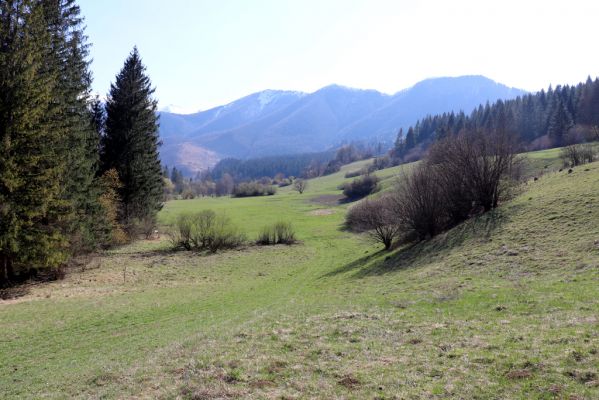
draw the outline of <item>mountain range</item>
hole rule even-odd
[[[160,113],[160,133],[162,141],[161,155],[163,163],[180,168],[188,174],[213,166],[224,157],[244,158],[323,151],[353,141],[369,142],[380,141],[388,143],[393,140],[400,127],[406,128],[427,115],[453,111],[464,111],[468,113],[480,104],[501,99],[512,99],[527,92],[509,87],[482,76],[462,76],[426,79],[409,88],[392,95],[372,90],[355,89],[337,85],[331,85],[311,93],[291,91],[267,90],[249,95],[226,105],[191,114]]]

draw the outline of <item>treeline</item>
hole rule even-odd
[[[152,91],[136,51],[130,57],[112,87],[106,107],[91,96],[91,74],[89,70],[88,46],[79,9],[74,0],[7,0],[0,3],[0,287],[42,272],[59,277],[61,268],[72,256],[123,240],[135,233],[138,226],[151,223],[160,205],[162,186],[157,150],[158,142],[155,113],[155,103],[150,97]]]
[[[228,158],[219,161],[217,165],[210,171],[210,177],[215,181],[219,180],[226,174],[230,175],[236,182],[249,181],[259,179],[263,177],[270,177],[274,178],[278,173],[286,177],[302,175],[311,165],[326,164],[330,161],[335,158],[335,151],[331,150],[326,152],[266,157],[244,160]]]
[[[279,177],[293,177],[312,178],[337,172],[341,166],[359,160],[369,158],[383,153],[383,144],[371,145],[356,142],[341,146],[335,150],[317,153],[310,153],[267,157],[244,160],[230,158],[221,160],[209,173],[211,178],[216,181],[222,178],[226,174],[230,175],[236,182],[256,180],[265,177],[275,178]]]
[[[221,160],[212,170],[199,173],[194,179],[185,177],[182,172],[175,167],[169,169],[167,165],[163,170],[165,199],[190,199],[200,196],[225,196],[232,195],[236,197],[271,195],[276,192],[276,187],[288,186],[301,179],[313,178],[334,173],[340,170],[343,165],[360,160],[370,158],[383,152],[382,143],[375,146],[366,145],[358,143],[352,143],[341,147],[334,151],[283,156],[276,156],[245,160],[231,159]]]
[[[599,79],[592,80],[589,76],[586,82],[573,86],[559,86],[507,101],[498,101],[493,104],[481,105],[469,115],[462,112],[428,116],[419,121],[405,132],[401,129],[398,134],[394,148],[391,152],[391,156],[404,162],[413,161],[422,157],[426,148],[435,141],[444,138],[451,132],[456,133],[462,130],[484,130],[488,131],[501,130],[512,133],[529,150],[535,150],[582,142],[587,140],[593,126],[599,126]]]

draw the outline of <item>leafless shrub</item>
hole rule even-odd
[[[392,200],[388,195],[377,199],[366,199],[362,201],[350,208],[346,216],[346,225],[353,230],[361,232],[367,232],[374,241],[383,244],[388,251],[391,248],[394,240],[400,235],[401,229],[393,217],[392,212]]]
[[[379,181],[378,176],[369,174],[355,179],[351,182],[343,185],[343,193],[347,198],[351,199],[355,199],[359,198],[364,197],[377,191],[379,189],[378,185]]]
[[[235,186],[232,193],[233,197],[250,197],[257,196],[274,195],[277,190],[276,186],[269,185],[265,185],[256,181],[251,182],[243,182]]]
[[[146,239],[151,239],[154,234],[156,226],[156,217],[148,215],[140,219],[137,224],[138,229],[144,237]]]
[[[355,170],[353,171],[349,171],[343,176],[346,178],[354,178],[359,176],[362,175],[363,171],[361,170]]]
[[[287,222],[280,221],[272,225],[264,227],[261,231],[259,235],[256,243],[260,245],[265,245],[286,244],[288,245],[296,243],[295,231],[291,223]]]
[[[563,147],[560,152],[560,158],[562,159],[564,167],[573,167],[581,165],[588,163],[593,162],[595,158],[595,154],[593,146],[594,145],[586,143],[588,144],[573,144]]]
[[[443,197],[443,190],[439,183],[438,167],[427,164],[421,164],[413,168],[411,172],[404,173],[390,197],[389,206],[394,223],[403,227],[407,230],[413,232],[418,239],[422,240],[440,233],[447,226],[447,214]]]
[[[298,178],[294,181],[293,185],[294,189],[300,193],[301,194],[305,191],[308,185],[308,184],[307,180],[299,178]]]
[[[517,149],[515,140],[512,135],[505,132],[488,132],[476,131],[474,132],[463,132],[457,135],[449,137],[433,145],[430,150],[427,163],[439,166],[438,172],[441,183],[444,187],[459,191],[459,196],[465,200],[471,201],[471,207],[482,207],[484,211],[488,211],[496,207],[507,189],[504,181],[509,180],[517,162]],[[452,189],[456,187],[460,189]]]
[[[174,249],[196,250],[200,251],[205,250],[212,252],[217,252],[218,250],[235,248],[241,246],[245,241],[245,236],[238,231],[236,227],[232,224],[229,218],[221,214],[217,214],[210,210],[200,211],[202,212],[181,214],[169,234],[170,239]]]

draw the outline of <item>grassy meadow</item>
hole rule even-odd
[[[158,219],[164,228],[182,212],[209,209],[226,213],[251,240],[263,226],[280,220],[293,222],[300,244],[252,247],[209,255],[170,251],[167,237],[139,242],[90,257],[71,269],[64,280],[22,287],[19,296],[0,302],[0,399],[34,398],[289,399],[319,398],[368,399],[458,398],[599,399],[599,163],[578,167],[571,173],[557,171],[560,163],[557,150],[529,153],[529,171],[540,178],[522,186],[513,200],[430,241],[403,247],[388,253],[365,238],[342,229],[346,207],[337,189],[347,171],[359,169],[365,162],[348,165],[336,174],[311,180],[305,193],[300,195],[287,186],[274,196],[247,198],[207,198],[167,202]],[[391,186],[402,166],[377,172],[384,188]]]

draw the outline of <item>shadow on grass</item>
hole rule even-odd
[[[0,300],[11,300],[19,298],[29,294],[31,285],[20,284],[22,285],[10,287],[0,289]]]
[[[354,203],[368,196],[367,195],[356,197],[347,197],[342,194],[332,194],[330,195],[322,195],[310,198],[307,200],[311,203],[314,203],[331,207],[341,205],[349,204]]]
[[[323,276],[328,277],[353,272],[352,278],[360,278],[381,275],[400,270],[411,268],[415,268],[432,261],[440,261],[447,256],[454,249],[462,246],[469,241],[478,241],[488,242],[495,231],[510,220],[505,210],[496,210],[471,219],[429,240],[402,245],[396,250],[388,252],[381,250],[360,258],[338,268]],[[510,213],[515,209],[511,206]]]

